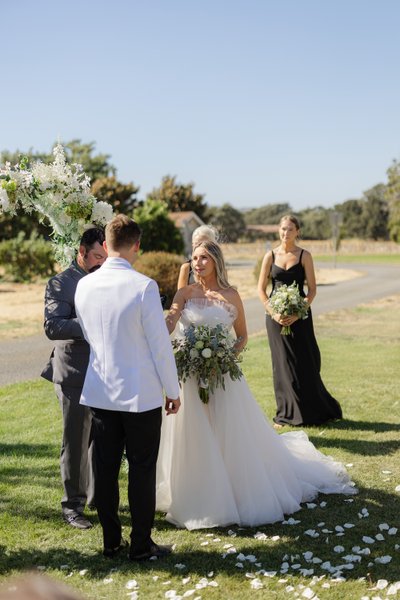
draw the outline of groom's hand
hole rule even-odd
[[[166,396],[165,403],[165,407],[166,413],[167,415],[172,414],[176,414],[178,411],[181,403],[179,397],[176,399],[171,399],[167,397]]]

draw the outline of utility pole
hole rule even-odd
[[[337,258],[337,252],[339,244],[340,236],[340,225],[342,224],[343,218],[342,212],[333,211],[330,215],[331,226],[332,230],[332,240],[333,244],[334,262],[334,268],[336,268]]]

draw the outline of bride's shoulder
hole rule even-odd
[[[238,309],[242,306],[242,301],[239,293],[235,287],[232,286],[223,290],[222,295],[226,301],[234,306]]]

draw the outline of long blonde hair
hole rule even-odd
[[[216,242],[210,241],[206,241],[199,243],[196,247],[196,249],[200,247],[204,249],[210,256],[213,260],[215,265],[216,277],[218,285],[221,289],[227,289],[232,287],[229,282],[224,258],[220,246]],[[198,281],[197,275],[195,273],[195,280]]]

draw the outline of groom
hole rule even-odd
[[[99,270],[83,279],[78,284],[75,299],[76,312],[86,339],[90,345],[90,358],[81,398],[81,404],[91,407],[93,420],[95,483],[95,503],[103,530],[104,556],[113,557],[125,548],[118,512],[119,496],[118,477],[124,449],[129,467],[129,480],[128,495],[132,525],[129,559],[143,560],[166,555],[171,552],[171,547],[156,545],[151,538],[155,509],[156,464],[160,439],[163,388],[166,394],[165,407],[167,415],[176,413],[180,407],[178,378],[171,344],[165,323],[157,283],[131,267],[138,254],[140,242],[140,230],[136,222],[120,213],[110,221],[106,227],[104,247],[109,256]]]

